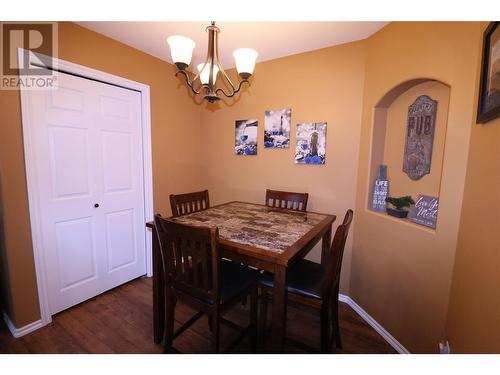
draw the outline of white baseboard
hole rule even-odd
[[[347,304],[364,320],[378,333],[384,338],[386,342],[394,348],[398,353],[403,354],[410,354],[410,352],[400,343],[383,327],[372,317],[364,310],[352,299],[348,295],[339,294],[339,301]]]
[[[18,338],[34,331],[40,328],[44,325],[42,322],[42,320],[38,320],[22,327],[20,328],[16,328],[5,311],[2,311],[3,318],[8,328],[12,335],[16,338]]]

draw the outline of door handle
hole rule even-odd
[[[98,208],[99,206],[98,202],[97,204],[96,202],[94,205],[95,208]]]

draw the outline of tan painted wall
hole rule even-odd
[[[279,59],[257,64],[252,87],[244,92],[233,106],[221,104],[219,110],[210,105],[202,114],[202,147],[204,178],[214,204],[236,199],[264,204],[265,189],[270,188],[309,193],[308,210],[339,214],[341,220],[346,210],[355,205],[356,169],[358,156],[361,106],[364,77],[364,42],[357,42]],[[326,166],[294,164],[295,132],[297,123],[327,121],[327,139]],[[291,147],[287,149],[267,149],[263,148],[264,110],[292,107]],[[256,118],[259,122],[258,137],[259,147],[257,156],[238,156],[234,154],[234,120]],[[348,292],[350,261],[350,242],[344,260],[341,288],[342,292]],[[319,247],[309,254],[312,259],[319,260]]]
[[[465,177],[470,129],[473,113],[473,104],[476,76],[479,29],[479,23],[391,23],[367,41],[365,83],[358,176],[355,231],[352,259],[350,296],[408,349],[417,353],[437,351],[439,339],[445,329],[447,311]],[[367,210],[367,200],[373,181],[368,180],[373,109],[383,95],[402,82],[421,77],[439,80],[450,86],[451,90],[440,192],[440,207],[437,231],[433,231]]]
[[[388,168],[388,178],[390,182],[390,196],[398,196],[409,195],[416,199],[419,193],[438,197],[439,192],[446,133],[448,112],[449,92],[448,86],[434,81],[417,85],[403,93],[392,103],[387,112],[386,134],[384,148],[384,163]],[[402,169],[405,143],[408,108],[419,95],[427,95],[438,101],[435,126],[435,131],[430,173],[415,181],[410,179]]]
[[[500,117],[483,125],[472,124],[468,165],[456,255],[448,316],[447,332],[453,353],[500,353],[500,296],[499,292],[500,278]],[[477,110],[477,101],[478,83],[475,90],[474,106]],[[480,71],[480,61],[478,57],[477,81],[479,83]],[[481,30],[486,29],[487,23],[484,23]]]
[[[59,58],[150,85],[151,95],[152,137],[154,197],[155,212],[170,214],[168,199],[169,192],[196,190],[200,185],[200,107],[194,104],[186,93],[186,89],[174,76],[173,66],[158,59],[108,38],[71,23],[59,23]],[[30,232],[24,165],[19,93],[15,91],[0,91],[0,178],[3,208],[3,228],[5,239],[3,246],[2,263],[9,273],[1,275],[6,290],[11,290],[5,302],[8,313],[16,326],[20,327],[39,319],[39,313],[33,257]]]

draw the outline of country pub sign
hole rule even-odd
[[[413,104],[408,107],[407,129],[404,153],[403,170],[412,180],[418,180],[425,175],[430,173],[433,144],[435,128],[435,122],[437,106],[437,101],[433,100],[428,95],[422,95],[417,98]]]

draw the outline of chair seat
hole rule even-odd
[[[219,283],[220,287],[220,299],[221,303],[224,303],[239,295],[243,291],[249,288],[256,283],[260,275],[258,271],[239,264],[238,263],[222,259],[220,262],[220,270],[219,268],[220,279]],[[206,300],[207,303],[213,304],[214,300]],[[211,274],[211,267],[208,272]]]
[[[324,270],[323,266],[317,263],[303,259],[290,266],[287,272],[287,290],[288,292],[320,300],[322,299],[321,290],[321,286]],[[265,286],[272,288],[274,287],[274,275],[265,271],[260,277],[259,283]]]

